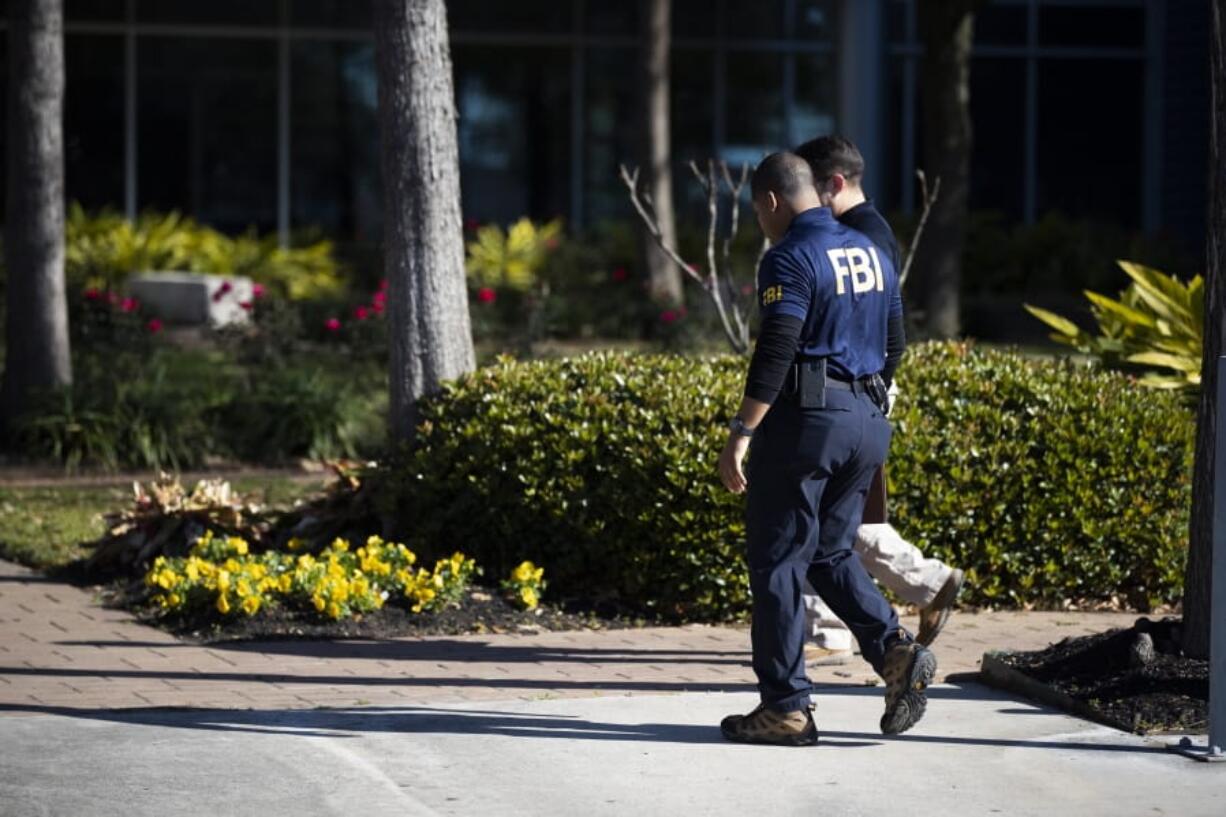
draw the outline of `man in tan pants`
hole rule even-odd
[[[915,639],[926,646],[935,639],[946,622],[963,584],[964,576],[962,571],[926,556],[885,521],[884,500],[882,496],[879,518],[872,518],[866,508],[866,521],[880,524],[862,524],[855,538],[854,549],[873,578],[903,600],[920,608],[920,627]],[[896,269],[901,269],[901,258],[896,238],[888,224],[865,195],[861,186],[864,169],[863,157],[853,143],[840,136],[825,136],[809,141],[794,151],[808,162],[818,185],[829,196],[834,217],[841,223],[865,235],[887,254]],[[811,666],[845,663],[851,656],[852,634],[809,587],[804,596],[808,632],[812,643],[806,646],[806,663]]]
[[[943,628],[964,581],[963,571],[951,567],[936,559],[925,557],[921,551],[902,537],[891,524],[862,524],[856,534],[854,549],[873,578],[904,601],[920,608],[920,627],[915,639],[921,644],[930,645]],[[852,655],[853,635],[810,588],[804,595],[808,632],[811,642],[805,648],[806,664],[814,666],[846,663]]]

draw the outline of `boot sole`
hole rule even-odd
[[[926,689],[932,682],[936,674],[937,666],[935,655],[926,649],[922,649],[914,657],[908,672],[908,688],[881,717],[880,727],[882,734],[901,734],[915,725],[924,716],[926,709]]]
[[[956,583],[948,598],[940,601],[942,608],[936,625],[930,630],[925,630],[921,625],[921,633],[917,635],[916,641],[926,647],[930,646],[937,638],[947,623],[953,611],[952,607],[957,601],[965,582],[965,574],[958,569]],[[938,602],[934,599],[934,604]]]

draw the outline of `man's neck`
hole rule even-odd
[[[840,217],[846,212],[854,207],[867,201],[862,189],[858,188],[845,188],[840,195],[835,198],[831,203],[833,213],[836,218]]]

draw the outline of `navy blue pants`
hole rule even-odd
[[[786,397],[779,397],[754,436],[748,461],[747,555],[753,599],[752,618],[753,663],[763,703],[781,712],[802,709],[810,704],[811,684],[806,675],[803,652],[805,638],[802,593],[805,578],[856,637],[864,656],[880,674],[886,645],[900,636],[898,618],[851,549],[873,473],[886,459],[892,427],[872,400],[861,392],[828,390],[825,409],[802,409]]]

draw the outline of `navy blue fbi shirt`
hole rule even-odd
[[[902,318],[902,302],[893,261],[869,237],[838,222],[829,208],[820,207],[796,215],[782,240],[765,254],[758,273],[759,298],[764,321],[773,316],[790,316],[803,322],[799,340],[799,354],[804,357],[825,357],[831,374],[844,379],[857,379],[882,372],[885,364],[887,325],[891,317]]]

